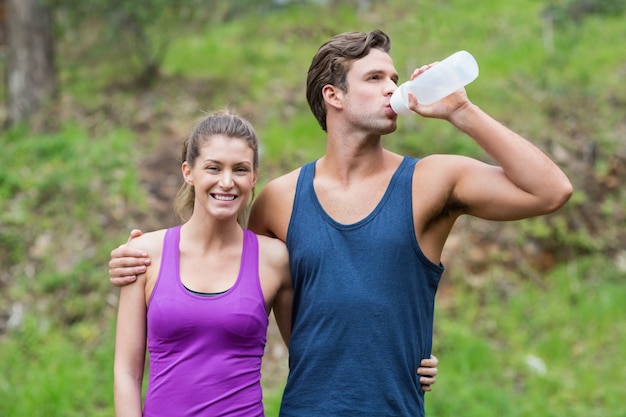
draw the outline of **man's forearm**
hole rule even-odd
[[[521,136],[497,121],[474,104],[469,103],[458,110],[450,117],[450,122],[469,136],[490,155],[503,170],[509,179],[519,188],[544,200],[551,206],[560,206],[571,195],[571,183],[561,169],[545,154],[537,147]]]

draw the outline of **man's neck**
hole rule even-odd
[[[319,161],[316,168],[316,173],[324,176],[328,176],[343,182],[348,182],[360,179],[369,176],[383,168],[387,151],[383,149],[380,136],[362,137],[358,137],[355,135],[328,135],[326,154]]]

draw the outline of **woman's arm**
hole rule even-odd
[[[292,320],[293,287],[290,273],[288,267],[287,270],[282,272],[282,284],[276,296],[273,307],[275,318],[283,340],[286,346],[289,346],[291,332]]]
[[[268,313],[273,310],[277,324],[284,342],[288,347],[291,331],[291,319],[293,295],[293,286],[290,273],[288,253],[287,249],[284,243],[278,239],[265,236],[258,236],[259,241],[260,263],[260,276],[262,288]]]
[[[118,310],[114,367],[114,392],[116,417],[142,417],[142,387],[146,348],[146,297],[145,293],[146,273],[138,276],[137,280],[121,288]]]

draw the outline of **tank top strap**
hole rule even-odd
[[[307,192],[314,192],[313,186],[313,182],[315,173],[316,161],[313,161],[306,164],[301,167],[301,171],[298,178],[298,183],[296,188],[296,192],[301,189]]]
[[[164,272],[163,268],[169,268],[169,273],[175,272],[178,273],[179,261],[179,246],[181,225],[167,229],[164,237],[162,255],[161,268],[160,275]],[[175,271],[171,270],[175,267]]]
[[[251,230],[244,229],[244,241],[243,245],[239,281],[242,281],[238,285],[242,285],[251,290],[256,290],[261,291],[261,288],[259,278],[259,261],[258,238]]]
[[[404,159],[394,174],[391,181],[389,189],[391,194],[390,199],[395,201],[398,207],[403,207],[402,213],[405,217],[407,224],[413,225],[412,196],[412,189],[414,168],[419,159],[407,156],[404,156]]]
[[[164,291],[167,293],[173,291],[177,287],[179,279],[180,265],[179,247],[181,224],[180,225],[167,229],[164,236],[159,271],[148,305],[148,307],[159,292]]]
[[[395,177],[404,184],[408,183],[409,186],[412,186],[412,181],[414,170],[415,165],[420,159],[408,156],[404,156],[403,159],[394,176]]]

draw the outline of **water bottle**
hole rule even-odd
[[[472,55],[466,51],[458,51],[419,75],[414,79],[406,82],[399,86],[393,94],[390,100],[390,104],[394,112],[399,115],[408,115],[414,112],[408,108],[408,93],[410,92],[414,94],[420,104],[431,104],[445,97],[462,88],[476,79],[479,73],[478,64]]]

